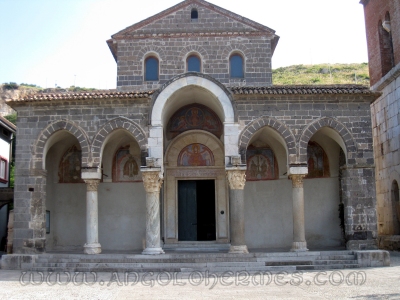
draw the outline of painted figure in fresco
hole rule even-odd
[[[214,158],[212,153],[210,149],[205,146],[201,144],[192,144],[185,147],[181,152],[178,157],[178,165],[183,166],[209,166],[214,165]]]
[[[203,127],[204,129],[215,130],[217,129],[217,125],[215,120],[210,114],[206,114],[205,117],[204,123]]]
[[[273,151],[269,148],[253,147],[253,146],[248,148],[246,155],[247,157],[247,166],[248,166],[246,174],[246,180],[265,180],[276,179],[276,175],[278,171],[275,164],[276,164],[274,155]]]
[[[185,116],[180,116],[176,121],[174,125],[171,129],[171,130],[176,131],[182,130],[186,128],[187,126],[186,120]]]
[[[261,170],[261,174],[259,174],[263,177],[268,177],[269,166],[270,163],[268,161],[268,164],[266,163],[267,159],[264,159],[260,167]]]
[[[59,183],[82,183],[81,176],[81,151],[76,148],[76,146],[73,146],[65,152],[60,162],[59,169]]]
[[[123,173],[123,175],[132,178],[136,175],[138,175],[138,166],[133,156],[131,154],[128,159],[124,166]]]
[[[199,109],[195,107],[188,111],[187,116],[186,114],[188,124],[192,127],[197,127],[203,124],[204,115],[203,112]]]
[[[182,132],[195,129],[205,130],[210,132],[219,138],[221,135],[223,130],[223,126],[220,120],[217,115],[205,106],[198,104],[193,104],[191,105],[185,106],[180,109],[172,116],[168,126],[167,134],[167,138],[170,139],[175,137]]]
[[[190,154],[188,162],[190,166],[205,166],[206,164],[206,162],[202,156],[200,152],[200,145],[198,144],[193,144],[192,149],[192,153]]]
[[[257,169],[258,169],[256,164],[255,164],[254,160],[251,160],[250,170],[250,174],[252,178],[256,178],[257,176]]]

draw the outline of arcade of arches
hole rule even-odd
[[[182,243],[189,242],[200,243],[205,242],[228,246],[232,240],[232,234],[238,234],[239,247],[285,249],[296,247],[303,251],[308,248],[340,247],[343,243],[343,232],[339,226],[338,209],[340,203],[339,160],[341,148],[334,138],[335,132],[326,128],[315,133],[308,142],[307,153],[308,168],[301,174],[292,174],[292,180],[288,180],[287,146],[280,133],[267,125],[254,133],[248,144],[244,165],[240,162],[229,170],[225,165],[224,132],[223,120],[209,106],[191,102],[174,111],[166,124],[164,134],[165,138],[164,175],[160,200],[159,224],[154,226],[160,231],[154,234],[165,243],[165,247],[178,247]],[[116,129],[109,134],[102,145],[101,177],[97,178],[98,223],[93,243],[105,250],[138,250],[145,244],[146,228],[146,191],[143,185],[144,176],[149,170],[141,169],[141,150],[136,140],[126,129]],[[81,176],[81,151],[79,141],[69,132],[61,130],[54,133],[55,137],[46,155],[47,185],[46,210],[51,211],[51,229],[46,238],[46,250],[79,250],[88,238],[82,229],[88,221],[85,212],[85,181]],[[293,191],[298,189],[302,192],[304,186],[304,194],[298,210],[304,214],[297,217],[293,207]],[[230,185],[228,172],[243,174],[233,178]],[[232,197],[235,201],[243,201],[239,210],[233,205]],[[162,242],[158,241],[153,248],[161,253]],[[235,187],[233,181],[241,181],[242,187]],[[296,232],[295,223],[302,228],[302,232]],[[239,248],[235,251],[246,252],[247,248]],[[293,238],[298,238],[298,244],[293,243]],[[160,185],[155,189],[157,198]],[[159,170],[155,168],[157,178]],[[231,228],[239,224],[238,228]]]

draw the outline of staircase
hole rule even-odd
[[[19,269],[32,271],[53,272],[62,272],[66,271],[81,272],[180,272],[188,273],[193,272],[210,272],[214,273],[247,271],[252,272],[290,272],[299,271],[340,269],[361,267],[357,259],[357,253],[350,251],[321,251],[299,252],[286,252],[268,253],[258,252],[246,254],[213,253],[195,253],[185,252],[179,253],[173,252],[155,256],[136,254],[103,254],[95,255],[73,254],[14,255],[7,255],[2,257],[2,269]]]

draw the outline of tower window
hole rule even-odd
[[[388,12],[385,17],[385,22],[380,21],[378,27],[379,25],[379,42],[380,46],[381,62],[382,76],[386,75],[394,66],[394,57],[392,37],[390,18],[390,14]]]
[[[191,20],[193,21],[197,21],[198,19],[198,13],[197,9],[193,8],[195,9],[192,9],[191,14]]]
[[[190,55],[187,59],[187,71],[190,72],[201,72],[201,61],[199,57],[195,55]]]
[[[159,62],[157,58],[155,57],[148,57],[145,61],[145,81],[158,81],[159,79]]]

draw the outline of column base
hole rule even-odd
[[[100,254],[102,252],[101,247],[102,246],[98,243],[95,243],[91,244],[85,244],[84,247],[84,253],[87,254],[92,255],[96,254]]]
[[[293,242],[292,245],[292,247],[290,251],[293,252],[303,252],[308,251],[307,246],[307,242]]]
[[[246,245],[235,246],[231,245],[230,248],[229,253],[245,254],[249,253],[248,249]]]
[[[141,253],[144,255],[158,255],[163,254],[165,253],[162,248],[147,248]]]

